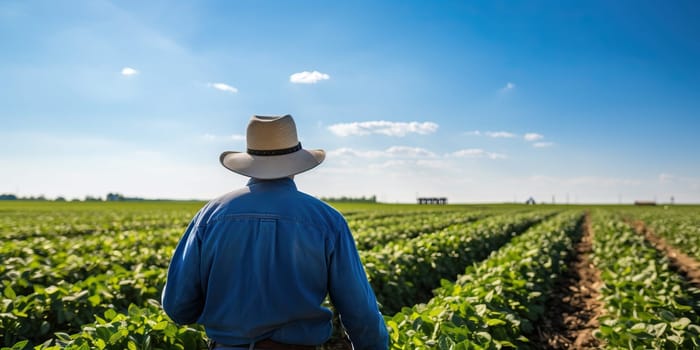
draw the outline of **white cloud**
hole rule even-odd
[[[121,74],[125,76],[132,76],[136,75],[140,73],[139,71],[133,68],[128,67],[124,67],[121,71]]]
[[[245,135],[237,134],[235,134],[227,136],[223,136],[207,133],[205,133],[202,137],[205,141],[214,142],[238,141],[245,141],[246,138]]]
[[[221,91],[233,93],[237,93],[238,89],[232,86],[228,85],[224,83],[207,83],[208,86]]]
[[[500,131],[498,132],[485,132],[486,135],[493,138],[513,138],[517,136],[518,135],[508,132],[504,131]]]
[[[409,133],[415,133],[423,135],[433,133],[439,128],[438,124],[431,122],[392,122],[391,121],[375,121],[359,122],[333,124],[327,128],[334,134],[342,137],[354,135],[359,135],[380,134],[390,136],[404,136]]]
[[[499,91],[504,92],[509,91],[515,89],[516,85],[515,84],[511,82],[507,82],[507,84]]]
[[[562,180],[567,184],[574,185],[586,185],[605,186],[609,187],[620,186],[638,186],[644,183],[640,180],[636,179],[620,178],[609,177],[589,176],[582,176]]]
[[[396,168],[400,168],[404,170],[414,171],[418,168],[427,169],[448,169],[450,165],[441,160],[433,159],[429,160],[423,159],[391,159],[382,163],[374,164],[369,164],[367,168],[374,169],[389,169],[391,168],[401,170]]]
[[[434,153],[422,148],[417,147],[397,146],[392,146],[386,150],[386,153],[392,156],[401,157],[434,157],[435,155]]]
[[[661,173],[658,177],[659,183],[663,185],[680,185],[685,186],[695,191],[700,189],[700,178],[695,177],[679,176],[674,174],[668,173]]]
[[[643,184],[642,180],[627,178],[606,177],[596,176],[559,177],[539,175],[531,176],[526,179],[527,182],[542,184],[547,186],[560,185],[566,185],[577,188],[573,186],[594,186],[603,187],[626,186],[639,186]]]
[[[486,131],[472,130],[474,131],[469,131],[465,133],[468,135],[480,136],[484,135],[493,138],[513,138],[518,137],[518,135],[514,133],[506,131]]]
[[[330,79],[330,75],[316,71],[311,72],[307,71],[302,71],[304,72],[295,73],[291,75],[289,79],[291,83],[302,84],[314,84],[322,80],[326,80]]]
[[[507,155],[503,154],[497,153],[488,152],[487,155],[488,158],[491,159],[504,159],[508,158]]]
[[[666,173],[662,173],[658,175],[659,182],[663,183],[670,182],[671,182],[676,179],[676,176],[672,174]]]
[[[410,164],[407,160],[397,160],[393,159],[379,164],[371,164],[367,166],[371,169],[383,169],[390,168],[403,167]]]
[[[464,149],[443,155],[439,155],[429,150],[419,147],[397,146],[393,146],[383,150],[357,150],[350,148],[341,148],[327,152],[330,158],[355,158],[374,159],[381,158],[404,159],[417,159],[415,164],[433,167],[444,166],[444,161],[450,158],[477,158],[500,159],[507,159],[506,155],[500,153],[488,152],[482,149],[475,148],[473,149]],[[425,161],[419,164],[419,160]]]
[[[329,158],[336,157],[347,157],[368,158],[376,158],[386,156],[385,152],[379,151],[363,151],[355,150],[351,148],[341,148],[327,152],[329,157]]]
[[[482,149],[461,149],[463,150],[456,151],[450,154],[453,156],[458,157],[477,157],[482,156],[486,152]]]
[[[346,157],[369,158],[419,158],[423,157],[428,158],[437,156],[433,152],[419,147],[393,146],[382,151],[376,150],[362,151],[349,148],[342,148],[327,152],[330,157]]]
[[[484,151],[483,149],[474,148],[470,149],[464,149],[453,152],[448,155],[453,157],[468,158],[483,158],[485,157],[491,159],[504,159],[508,157],[503,154]]]
[[[524,135],[524,139],[527,141],[536,141],[544,138],[544,136],[540,134],[536,133],[527,133]]]
[[[449,167],[449,166],[445,161],[437,159],[418,159],[420,160],[416,160],[416,165],[419,166],[429,168],[440,169],[444,169]]]
[[[533,147],[538,148],[543,148],[550,147],[554,145],[554,143],[550,142],[535,142],[534,144],[533,142]]]

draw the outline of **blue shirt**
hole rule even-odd
[[[245,187],[209,202],[194,217],[174,252],[162,297],[163,310],[178,324],[198,323],[204,325],[209,338],[224,344],[246,344],[268,338],[281,343],[318,346],[328,340],[332,331],[332,312],[321,305],[325,297],[329,295],[342,320],[356,349],[388,349],[387,329],[362,265],[351,233],[342,215],[318,199],[298,191],[291,177],[274,180],[251,179]]]

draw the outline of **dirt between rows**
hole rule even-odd
[[[599,271],[594,267],[590,259],[592,248],[593,234],[590,223],[590,215],[586,214],[583,225],[583,232],[581,240],[575,245],[575,255],[569,264],[567,271],[557,283],[548,301],[543,321],[537,327],[538,336],[534,341],[535,347],[543,349],[599,349],[601,345],[600,341],[593,336],[593,332],[598,329],[598,316],[602,309],[602,304],[598,299],[598,291],[602,284]]]
[[[649,228],[641,221],[638,220],[631,223],[637,233],[644,235],[647,241],[648,241],[658,250],[668,256],[672,268],[679,272],[687,281],[695,287],[700,288],[700,262],[668,244],[667,244],[663,238],[659,237]]]
[[[599,325],[597,319],[603,311],[603,304],[598,300],[599,296],[598,290],[601,286],[600,273],[590,261],[593,233],[590,224],[590,217],[588,213],[584,221],[582,238],[575,248],[575,256],[569,264],[569,270],[557,284],[549,299],[544,319],[541,325],[537,327],[538,337],[534,342],[537,347],[543,349],[599,349],[605,345],[592,335]],[[656,249],[669,258],[671,268],[677,271],[690,283],[700,289],[700,262],[668,244],[641,221],[629,221],[637,233],[642,234]]]

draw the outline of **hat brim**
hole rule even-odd
[[[325,151],[321,150],[310,150],[303,149],[289,154],[270,156],[261,156],[251,155],[247,153],[230,151],[224,152],[220,155],[220,162],[226,168],[236,173],[253,178],[264,179],[273,179],[282,178],[301,173],[311,169],[320,164],[325,158]]]

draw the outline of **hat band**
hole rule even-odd
[[[270,150],[257,150],[248,148],[247,151],[248,154],[256,156],[272,156],[288,154],[293,153],[302,149],[300,141],[296,146],[284,149]]]

